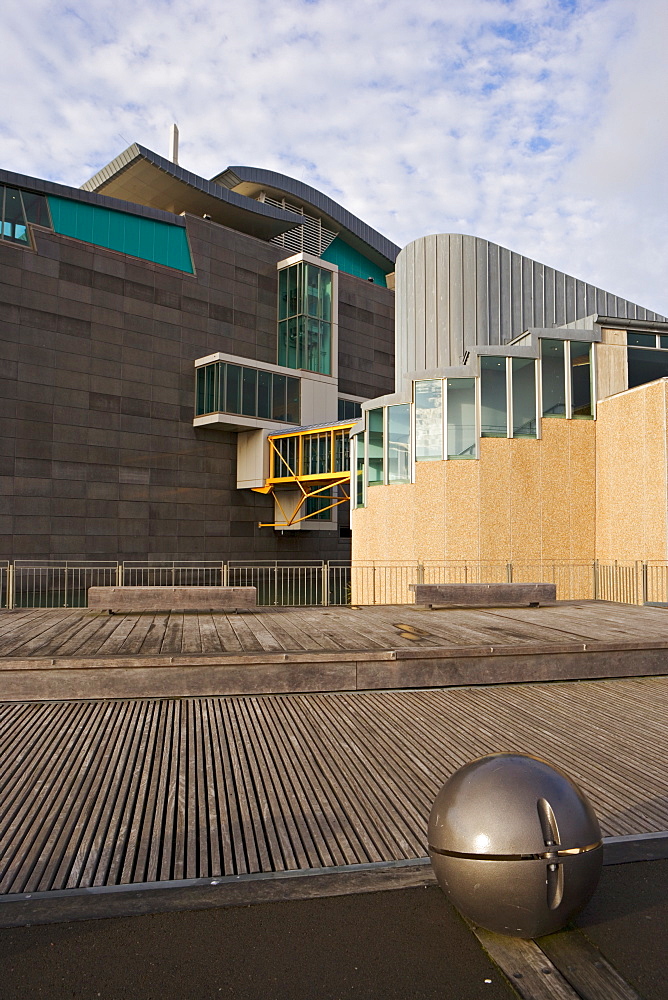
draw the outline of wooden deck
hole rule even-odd
[[[480,754],[504,750],[532,752],[564,767],[590,795],[606,836],[644,833],[668,829],[668,776],[665,750],[668,737],[668,677],[410,691],[161,700],[134,700],[1,704],[0,717],[0,894],[324,867],[425,856],[426,819],[438,787],[455,768]]]
[[[428,610],[411,605],[359,607],[258,608],[255,612],[239,614],[167,613],[139,613],[110,615],[85,609],[67,610],[30,609],[0,612],[0,657],[86,657],[220,654],[380,650],[437,647],[527,646],[552,644],[660,640],[668,646],[668,609],[589,601],[585,602],[561,602],[551,607]]]
[[[428,610],[410,605],[398,606],[260,609],[245,614],[145,613],[110,615],[86,610],[18,610],[0,613],[0,700],[95,698],[177,697],[307,691],[367,690],[658,674],[668,672],[668,609],[598,602],[563,602],[550,607]]]

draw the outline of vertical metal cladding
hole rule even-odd
[[[396,261],[396,389],[401,390],[403,376],[408,373],[460,365],[466,348],[478,344],[505,344],[530,327],[546,328],[568,324],[592,314],[647,320],[663,319],[657,314],[540,263],[480,238],[458,234],[428,235],[414,241],[402,250]]]

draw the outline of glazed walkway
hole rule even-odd
[[[564,768],[586,789],[600,818],[604,835],[627,835],[668,829],[668,774],[664,763],[668,731],[668,677],[444,689],[248,697],[2,704],[0,710],[0,893],[22,893],[56,889],[315,868],[424,857],[426,819],[438,787],[460,765],[483,753],[508,750],[532,752]]]

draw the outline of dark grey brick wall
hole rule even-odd
[[[297,558],[346,558],[350,541],[332,533],[281,534],[257,527],[257,522],[273,520],[273,502],[260,495],[236,489],[236,434],[192,425],[194,401],[194,359],[219,350],[274,364],[276,360],[276,262],[285,255],[282,249],[202,220],[187,219],[197,274],[189,276],[45,232],[36,233],[37,253],[0,244],[0,558],[140,559]],[[355,278],[340,275],[340,391],[373,397],[393,389],[393,293]]]

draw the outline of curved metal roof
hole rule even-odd
[[[199,215],[208,214],[214,221],[267,240],[302,223],[301,216],[252,199],[228,189],[214,181],[204,179],[146,148],[134,143],[82,185],[82,190],[110,195],[125,201],[179,214],[183,212]]]
[[[334,223],[334,228],[346,230],[346,237],[350,234],[354,238],[350,242],[354,245],[358,242],[366,246],[362,253],[369,247],[386,262],[393,266],[400,248],[333,200],[316,189],[300,181],[278,172],[245,166],[231,166],[212,180],[232,191],[237,191],[242,194],[250,195],[267,188],[288,196],[314,209],[316,213]]]
[[[132,203],[174,213],[208,214],[215,221],[261,238],[270,239],[303,223],[302,215],[256,200],[255,195],[265,188],[309,209],[330,223],[333,230],[340,234],[344,241],[381,267],[385,272],[392,271],[400,248],[330,198],[308,185],[277,172],[242,166],[229,167],[224,172],[210,180],[205,179],[135,142],[81,186],[83,191],[102,193]]]

